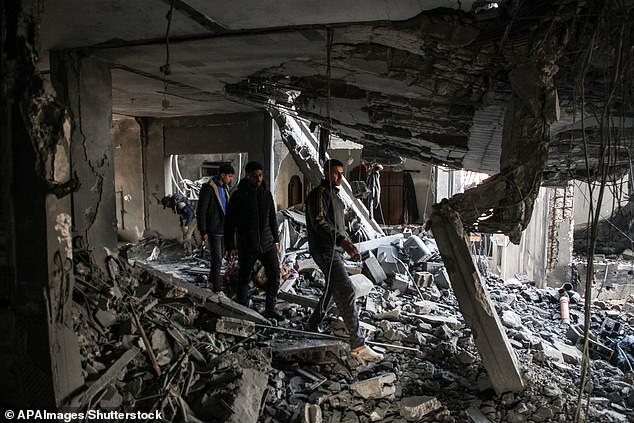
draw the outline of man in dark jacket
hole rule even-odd
[[[193,237],[196,225],[195,212],[188,198],[179,193],[166,196],[161,199],[161,204],[163,205],[163,209],[168,208],[179,215],[179,220],[183,238],[183,244],[186,255],[192,255],[196,243]]]
[[[264,267],[268,281],[264,316],[280,321],[285,319],[275,308],[279,284],[280,275],[278,255],[278,246],[279,238],[275,207],[272,195],[265,187],[263,180],[263,166],[257,162],[248,162],[245,168],[246,177],[241,180],[229,203],[225,223],[225,235],[224,239],[227,255],[231,258],[235,256],[236,250],[235,236],[237,230],[237,249],[239,253],[238,291],[237,300],[240,304],[248,305],[249,297],[249,282],[254,264],[258,258]]]
[[[223,240],[224,232],[224,224],[229,196],[228,187],[231,183],[235,172],[232,166],[228,164],[222,164],[219,169],[218,175],[211,178],[208,183],[202,186],[199,195],[199,199],[196,213],[198,225],[198,229],[202,238],[206,243],[210,256],[210,271],[207,286],[215,292],[220,292],[222,288],[221,285],[220,273],[224,251],[224,244]]]
[[[312,257],[324,274],[326,281],[326,288],[318,304],[306,325],[306,329],[316,331],[334,301],[349,331],[352,354],[367,361],[378,361],[383,359],[383,355],[376,352],[365,344],[365,340],[360,327],[353,285],[346,271],[342,257],[342,249],[350,255],[353,260],[361,260],[357,247],[347,238],[344,221],[344,205],[338,193],[343,177],[343,163],[335,159],[330,159],[324,165],[325,178],[319,186],[313,189],[308,196],[306,203],[306,217],[309,248]]]

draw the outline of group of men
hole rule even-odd
[[[237,255],[239,263],[237,295],[236,302],[249,306],[249,283],[255,261],[259,260],[265,270],[267,282],[264,316],[279,321],[286,319],[275,307],[280,283],[279,238],[274,199],[263,181],[263,166],[257,162],[248,162],[245,168],[245,176],[230,197],[229,190],[235,171],[230,165],[221,165],[217,176],[213,177],[201,189],[196,213],[197,227],[211,255],[208,287],[218,293],[222,290],[220,273],[223,255],[232,261]],[[325,180],[308,195],[306,202],[306,218],[310,253],[326,278],[326,288],[317,306],[305,326],[305,330],[318,331],[325,316],[334,303],[342,316],[350,335],[351,353],[366,361],[380,361],[384,356],[376,352],[367,345],[360,326],[354,288],[345,268],[342,253],[346,252],[352,259],[358,261],[361,257],[354,244],[346,235],[344,217],[344,205],[338,193],[343,177],[344,167],[342,162],[331,158],[324,165]]]

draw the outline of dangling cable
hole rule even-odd
[[[165,110],[169,107],[169,102],[166,96],[168,87],[168,83],[167,76],[171,73],[170,64],[169,36],[175,4],[175,0],[171,0],[170,8],[166,16],[167,22],[165,37],[166,57],[164,65],[160,67],[160,70],[163,74],[163,80],[164,88],[163,92],[162,109]]]

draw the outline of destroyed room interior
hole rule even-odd
[[[263,0],[225,1],[209,0],[0,0],[1,138],[0,283],[0,411],[6,420],[314,423],[417,422],[633,422],[634,415],[634,1],[630,0]]]

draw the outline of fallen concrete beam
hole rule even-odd
[[[79,407],[83,408],[89,406],[92,398],[109,384],[119,377],[122,371],[126,368],[127,364],[135,358],[140,351],[137,347],[133,347],[128,350],[95,382],[85,391],[74,398],[70,402],[70,407]]]
[[[346,354],[349,349],[349,345],[343,341],[335,340],[321,340],[313,339],[291,340],[286,339],[284,340],[273,340],[265,342],[271,349],[274,359],[289,361],[294,361],[316,363],[330,362],[337,359],[340,355]]]
[[[323,178],[323,172],[319,160],[317,148],[317,141],[302,121],[291,115],[282,113],[274,108],[270,108],[269,112],[280,129],[281,136],[291,155],[302,172],[310,181],[313,186],[318,186]],[[362,202],[354,197],[349,183],[344,176],[339,193],[347,209],[351,208],[358,217],[361,229],[366,239],[372,239],[384,236],[383,231],[374,219],[371,219],[368,210]]]
[[[505,332],[476,266],[470,254],[468,241],[459,214],[444,203],[435,208],[431,220],[432,230],[444,262],[451,279],[454,292],[459,302],[460,309],[468,326],[472,329],[474,340],[493,386],[497,393],[521,391],[524,387],[517,357],[509,342]]]
[[[214,313],[223,316],[234,317],[259,323],[267,324],[268,320],[255,311],[249,308],[235,302],[223,295],[218,295],[207,289],[199,287],[186,281],[169,274],[164,273],[155,269],[148,265],[137,261],[134,265],[167,285],[183,290],[188,295],[201,303],[199,304]]]
[[[282,292],[281,290],[278,294],[278,298],[287,302],[300,305],[307,307],[313,308],[313,309],[317,307],[319,300],[317,299],[295,294],[288,292]]]

